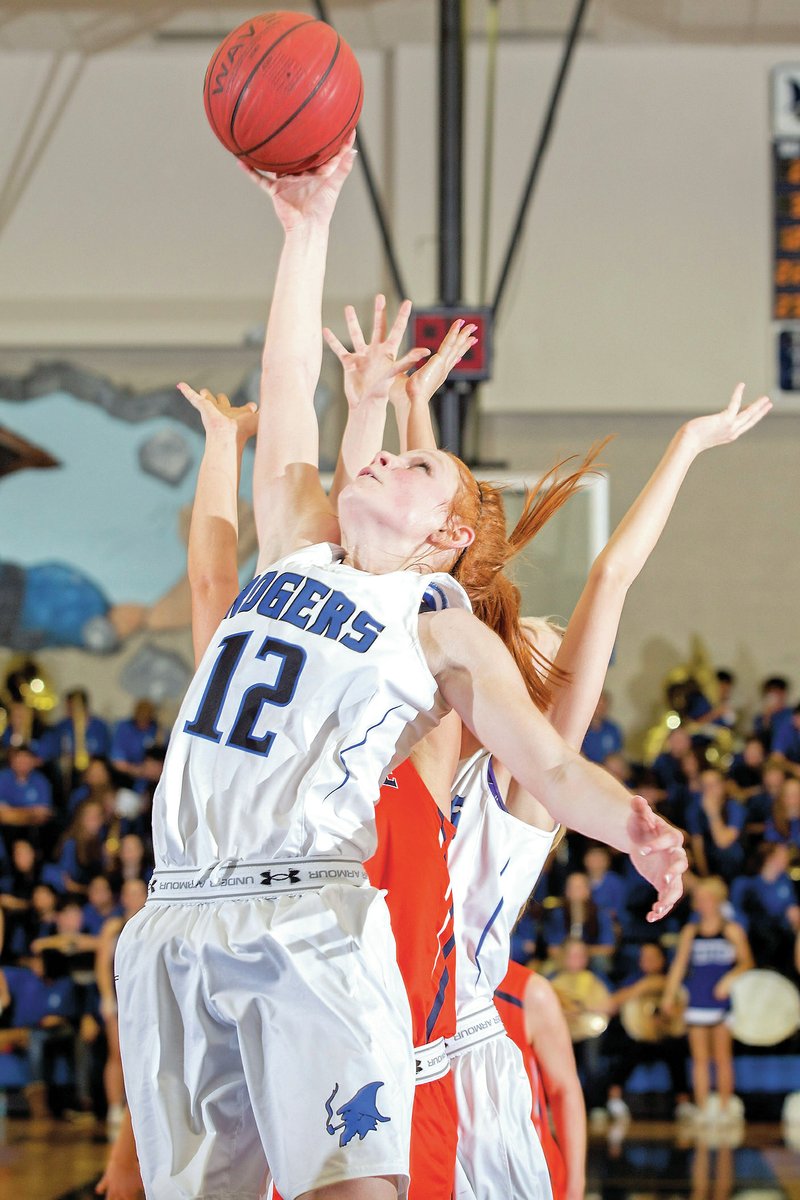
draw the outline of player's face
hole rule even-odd
[[[340,514],[344,520],[375,521],[389,530],[393,528],[417,542],[423,542],[432,534],[446,526],[460,482],[457,467],[448,455],[440,451],[426,450],[397,455],[382,450],[341,494],[339,502]]]

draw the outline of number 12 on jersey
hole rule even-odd
[[[254,657],[265,662],[269,659],[277,660],[277,674],[273,684],[259,683],[249,686],[242,696],[237,715],[227,735],[219,726],[222,711],[246,646],[253,635],[252,631],[228,635],[220,642],[219,652],[195,717],[184,724],[184,732],[219,744],[225,738],[225,744],[245,752],[267,757],[276,734],[269,731],[260,736],[254,735],[265,704],[283,708],[292,702],[307,654],[298,646],[268,636]]]

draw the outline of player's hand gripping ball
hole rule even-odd
[[[350,47],[331,26],[304,13],[281,11],[262,14],[240,25],[224,39],[210,60],[204,83],[204,101],[207,117],[216,136],[232,154],[259,170],[282,174],[298,174],[321,166],[336,154],[357,124],[363,103],[363,83],[360,68]]]

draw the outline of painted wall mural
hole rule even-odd
[[[204,440],[198,416],[173,387],[137,394],[65,362],[38,366],[25,377],[0,377],[0,647],[23,654],[70,649],[91,656],[117,656],[131,638],[138,638],[137,654],[126,660],[118,683],[128,694],[160,700],[181,695],[191,669],[184,656],[151,635],[188,628],[190,617],[188,582],[185,575],[187,525]],[[254,567],[255,535],[249,507],[251,475],[246,463],[242,478],[241,562],[243,574]],[[251,377],[236,392],[233,403],[249,400],[255,382]]]

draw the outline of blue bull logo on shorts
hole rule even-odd
[[[392,1119],[382,1115],[377,1108],[377,1090],[383,1086],[383,1081],[376,1081],[365,1085],[348,1101],[337,1109],[335,1115],[341,1118],[340,1124],[333,1124],[334,1113],[332,1107],[332,1103],[339,1089],[338,1082],[325,1104],[328,1117],[325,1128],[329,1135],[333,1136],[340,1131],[339,1146],[345,1146],[357,1135],[361,1141],[369,1132],[377,1130],[377,1122],[387,1123]]]

